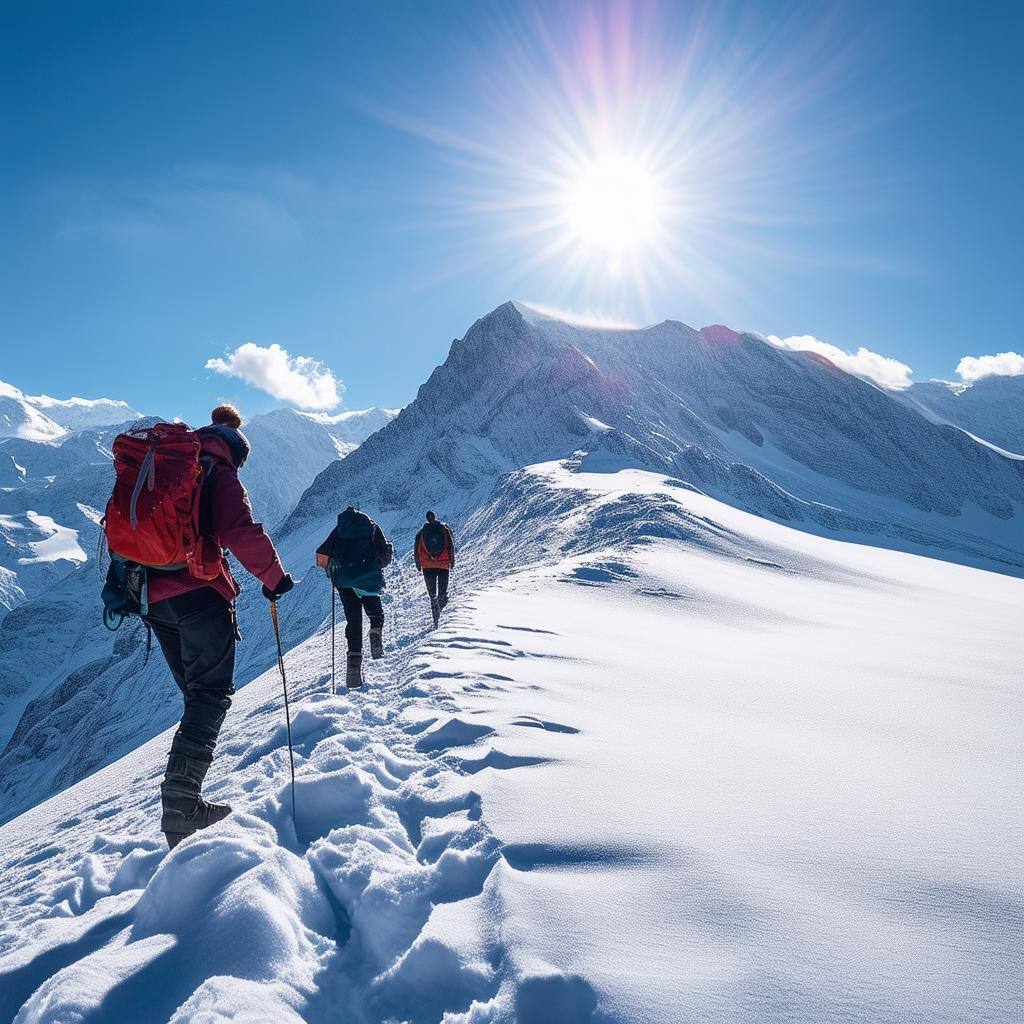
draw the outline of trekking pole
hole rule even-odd
[[[396,562],[396,577],[398,594],[393,603],[392,620],[392,631],[396,644],[401,640],[399,607],[404,599],[404,582]]]
[[[332,598],[331,605],[331,671],[332,695],[336,695],[336,683],[335,681],[336,659],[335,621],[336,609],[336,591],[332,582],[330,586]]]
[[[296,802],[295,793],[295,773],[290,721],[290,709],[279,624],[276,600],[271,600],[270,605],[270,614],[273,625],[276,641],[278,664],[282,680],[286,721],[286,726],[290,765],[293,820],[297,831]]]

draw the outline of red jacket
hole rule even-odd
[[[219,547],[228,549],[247,570],[272,590],[283,577],[284,571],[273,544],[260,523],[254,522],[248,495],[238,477],[228,444],[218,436],[202,435],[202,457],[208,457],[214,462],[210,474],[203,486],[210,489],[202,498],[208,510],[210,530],[204,535]],[[204,586],[211,586],[229,601],[233,601],[240,589],[231,574],[226,559],[222,559],[220,576],[210,582],[196,579],[185,569],[169,572],[151,570],[148,574],[148,602],[152,604]]]

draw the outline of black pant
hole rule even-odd
[[[450,569],[423,568],[423,575],[427,591],[432,602],[436,600],[443,604],[447,602]]]
[[[381,598],[377,595],[360,596],[352,588],[337,588],[346,620],[345,632],[348,650],[353,653],[362,652],[363,630],[363,611],[365,611],[371,627],[384,625],[384,613]]]
[[[228,601],[211,587],[202,587],[150,605],[146,619],[155,633],[172,674],[184,698],[184,711],[176,736],[212,753],[234,692],[233,677],[236,638],[233,611]]]

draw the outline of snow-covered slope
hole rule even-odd
[[[1010,452],[1024,454],[1024,376],[992,376],[967,384],[953,384],[942,381],[920,382],[906,390],[901,397],[938,421],[954,424]]]
[[[309,412],[297,412],[296,414],[322,426],[346,453],[398,415],[400,408],[388,408],[372,407],[364,410],[347,410],[336,414]]]
[[[29,1022],[121,1020],[490,1024],[671,1024],[699,1022],[1016,1022],[1021,994],[1017,944],[1022,892],[1021,734],[1024,581],[942,561],[822,538],[745,513],[649,471],[584,472],[577,461],[524,468],[503,480],[463,528],[465,544],[454,604],[441,632],[426,632],[426,604],[407,564],[393,567],[389,659],[371,665],[369,690],[331,697],[326,592],[319,591],[321,627],[287,657],[295,738],[297,827],[293,827],[279,677],[269,671],[237,695],[210,778],[210,793],[236,805],[232,819],[167,853],[157,832],[156,793],[169,733],[0,829],[0,1018]]]
[[[561,509],[557,495],[539,493],[522,466],[569,458],[583,471],[630,467],[653,470],[734,507],[820,535],[916,552],[1015,574],[1024,573],[1024,461],[1007,458],[956,428],[932,422],[867,382],[844,373],[819,356],[779,350],[756,337],[717,327],[697,331],[672,321],[639,331],[583,329],[508,302],[477,322],[420,389],[417,399],[343,460],[330,461],[274,534],[289,569],[301,582],[290,596],[284,642],[292,647],[321,626],[328,589],[312,555],[345,504],[360,504],[377,517],[405,552],[428,506],[456,524],[461,537],[475,538],[488,559],[460,564],[460,582],[486,581],[553,557],[565,543],[548,520]],[[59,587],[14,609],[0,628],[7,698],[0,729],[0,820],[32,805],[118,756],[172,721],[178,699],[157,659],[143,671],[141,635],[129,627],[113,639],[98,625],[96,575],[89,564],[66,576]],[[292,462],[272,457],[286,445],[273,434],[283,430],[304,451],[305,429],[345,422],[274,413],[261,439],[257,417],[249,426],[255,452],[245,471],[259,516],[262,485],[296,484]],[[240,687],[274,662],[274,646],[260,589],[250,585],[238,609],[245,641],[239,648],[236,681]],[[597,526],[578,516],[575,524],[584,536],[603,537]],[[633,523],[625,513],[614,528],[627,536],[647,521]],[[285,500],[267,491],[266,508]]]
[[[140,418],[143,414],[123,401],[106,398],[88,399],[77,397],[59,399],[44,395],[35,396],[27,395],[12,385],[0,381],[0,437],[16,437],[34,441],[53,441],[72,431],[101,428],[125,423]]]
[[[7,596],[0,594],[0,605],[7,609],[54,586],[67,573],[84,562],[94,553],[99,536],[99,520],[111,489],[110,445],[120,426],[103,430],[85,430],[66,435],[54,441],[35,441],[23,438],[0,439],[0,564],[15,575],[17,591]],[[0,697],[6,692],[4,673],[0,674]],[[55,538],[63,537],[68,543],[58,543]]]

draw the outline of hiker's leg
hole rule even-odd
[[[187,693],[181,647],[181,638],[176,617],[167,602],[161,601],[151,606],[145,620],[155,635],[173,678],[184,698]]]
[[[233,676],[235,649],[235,626],[229,603],[212,588],[203,587],[160,603],[167,607],[159,611],[177,619],[185,700],[184,714],[173,739],[161,791],[162,812],[161,827],[172,847],[182,837],[222,819],[230,812],[230,806],[210,804],[201,799],[202,785],[213,759],[213,751],[234,691]]]
[[[423,571],[425,585],[429,596],[432,602],[437,599],[438,581],[438,569],[426,568]]]
[[[450,574],[450,570],[445,569],[437,570],[438,601],[443,606],[448,602],[448,590]]]
[[[382,601],[380,596],[371,595],[361,598],[362,607],[365,609],[371,628],[383,626],[384,620],[384,613]]]
[[[340,588],[338,592],[340,597],[346,621],[345,632],[348,650],[353,653],[358,653],[362,652],[363,630],[363,607],[359,597],[351,588]]]
[[[233,675],[235,656],[235,626],[229,602],[211,587],[201,587],[171,600],[178,615],[186,689],[185,710],[176,735],[213,752],[219,732],[234,694]]]
[[[370,624],[369,636],[370,640],[371,657],[375,659],[381,658],[384,654],[383,641],[383,634],[384,614],[382,602],[380,596],[365,596],[360,599]]]

